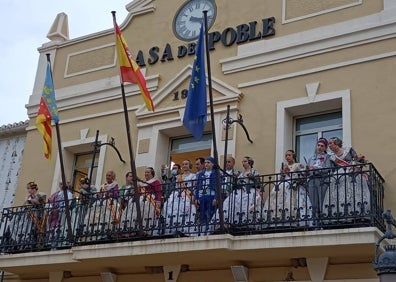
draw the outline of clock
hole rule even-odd
[[[216,14],[217,9],[214,0],[189,0],[180,7],[176,13],[173,22],[173,30],[176,37],[182,40],[186,41],[190,41],[198,38],[200,30],[201,24],[203,21],[203,11],[207,11],[207,22],[208,29],[212,26],[215,20]]]

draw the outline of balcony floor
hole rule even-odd
[[[96,275],[100,272],[109,271],[120,274],[142,274],[147,273],[147,267],[188,264],[190,271],[206,271],[222,269],[229,269],[231,265],[244,265],[251,268],[292,267],[291,258],[312,258],[327,257],[329,264],[334,265],[342,264],[371,263],[374,254],[375,244],[382,234],[376,227],[357,228],[264,234],[234,236],[227,234],[193,237],[159,239],[79,246],[69,249],[50,251],[15,254],[5,254],[0,256],[0,268],[5,271],[13,273],[22,278],[42,277],[44,273],[54,272],[62,270],[70,271],[74,276],[85,275]]]

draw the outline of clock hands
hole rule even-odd
[[[199,27],[204,21],[204,17],[203,12],[206,11],[207,13],[208,29],[213,25],[216,14],[216,6],[213,0],[187,0],[179,9],[176,13],[173,23],[173,28],[174,32],[178,38],[182,40],[189,41],[196,38],[199,31]]]
[[[199,17],[191,16],[189,19],[189,21],[193,22],[197,22],[201,23],[203,21],[203,17]],[[213,16],[208,16],[208,20],[211,21],[213,18]]]
[[[204,17],[197,17],[191,16],[189,20],[192,22],[202,22],[203,18]]]

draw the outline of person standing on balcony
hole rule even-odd
[[[266,201],[264,207],[264,222],[268,223],[271,226],[304,226],[304,220],[312,218],[311,203],[304,185],[304,180],[300,171],[304,170],[305,166],[297,161],[294,150],[287,150],[285,154],[285,159],[286,163],[282,163],[280,174],[280,180],[273,188],[270,192],[269,198]]]
[[[205,158],[201,157],[197,157],[199,158],[196,158],[195,162],[196,174],[198,174],[200,172],[205,170]]]
[[[137,214],[135,200],[135,189],[133,183],[133,173],[130,171],[125,174],[125,184],[121,187],[118,200],[120,204],[120,209],[122,210],[121,214],[120,223],[120,228],[123,233],[122,237],[123,236],[127,237],[136,235],[137,230],[135,230],[135,227],[138,226],[137,218]]]
[[[175,164],[172,166],[171,175],[171,179],[170,177],[171,183],[175,184],[179,175],[181,174],[181,165],[179,164]]]
[[[121,209],[125,209],[127,206],[130,199],[134,199],[133,198],[135,194],[135,190],[133,184],[133,176],[132,172],[127,172],[125,176],[125,183],[120,189],[119,193],[119,197],[118,201],[120,202],[121,208]]]
[[[323,206],[324,198],[325,194],[329,186],[331,169],[332,165],[330,160],[330,156],[327,152],[328,141],[324,138],[319,138],[316,145],[315,154],[310,158],[306,167],[308,174],[308,193],[312,206],[312,211],[313,223],[317,228],[321,228],[322,204]]]
[[[81,178],[79,182],[80,183],[79,192],[81,199],[80,204],[83,205],[87,205],[87,206],[93,203],[96,196],[97,190],[95,186],[93,185],[91,185],[89,178],[85,177],[83,178]]]
[[[140,202],[143,219],[143,221],[148,221],[153,220],[159,216],[161,210],[163,198],[161,182],[155,177],[155,172],[153,167],[146,167],[145,172],[144,181],[139,181],[138,186],[142,195]]]
[[[24,204],[27,205],[41,205],[45,204],[46,200],[46,194],[38,191],[38,187],[36,183],[34,182],[29,182],[27,185],[27,190],[28,194],[26,200]]]
[[[228,156],[226,160],[225,172],[224,173],[222,179],[222,191],[223,195],[222,199],[225,199],[232,191],[236,184],[237,179],[241,172],[237,169],[235,167],[235,158],[231,156]]]
[[[83,223],[88,210],[93,203],[95,203],[97,195],[97,190],[95,186],[91,185],[90,181],[88,177],[82,177],[84,178],[80,178],[79,184],[80,184],[78,192],[79,192],[79,194],[77,199],[77,203],[74,214],[75,218],[72,217],[72,219],[73,227],[76,223],[76,227],[80,227],[81,223]],[[74,224],[73,222],[74,219]]]
[[[247,222],[255,224],[258,219],[261,218],[263,204],[262,199],[261,183],[260,174],[257,170],[253,169],[254,161],[252,157],[246,156],[242,160],[243,169],[238,177],[237,183],[237,187],[234,199],[234,208],[240,209],[240,211],[236,210],[233,211],[234,217],[238,213],[240,223]],[[235,221],[237,218],[230,217]]]
[[[172,192],[174,192],[176,188],[176,184],[178,176],[181,174],[181,165],[179,164],[173,164],[170,174],[171,174],[167,181],[166,182],[166,186],[163,192],[165,200]]]
[[[65,209],[64,211],[65,203],[65,194],[63,190],[63,182],[59,182],[59,187],[56,192],[51,195],[48,200],[49,213],[48,220],[48,224],[51,232],[55,231],[55,229],[60,227],[60,226],[64,225],[65,221]],[[71,190],[71,184],[66,185],[68,201],[73,202],[74,196]],[[72,206],[74,205],[69,205]]]
[[[106,173],[106,182],[102,185],[100,189],[100,193],[102,197],[111,198],[117,198],[119,193],[119,186],[117,182],[115,181],[116,175],[114,171],[111,170]]]
[[[106,201],[106,205],[107,207],[111,212],[111,218],[114,222],[118,223],[120,219],[121,215],[121,206],[118,198],[119,196],[119,184],[115,181],[116,175],[114,171],[111,170],[106,173],[106,182],[101,186],[100,193],[100,197],[104,197]]]
[[[147,235],[151,235],[153,230],[158,224],[158,220],[161,210],[163,198],[162,185],[159,179],[155,175],[155,171],[153,167],[146,167],[144,174],[144,180],[138,179],[137,185],[139,192],[139,199],[137,203],[135,200],[135,196],[130,195],[125,197],[126,202],[124,202],[123,207],[120,227],[125,231],[127,236],[132,236],[138,232],[137,228],[138,224],[137,207],[136,205],[139,204],[142,222],[143,232]],[[133,179],[132,173],[131,176],[127,175],[127,183],[129,183],[129,177],[132,185]],[[130,190],[134,193],[134,189]]]
[[[145,170],[145,181],[142,181],[138,182],[138,187],[140,187],[141,193],[146,195],[148,197],[149,195],[152,200],[149,201],[153,204],[155,208],[157,216],[158,215],[161,208],[163,198],[162,195],[162,187],[161,183],[155,176],[155,172],[153,168],[148,166]]]
[[[323,206],[324,215],[333,220],[344,222],[349,220],[351,221],[357,217],[364,217],[370,215],[371,209],[370,193],[367,181],[367,175],[361,171],[365,162],[364,157],[358,155],[352,147],[344,148],[342,140],[337,137],[333,137],[329,139],[329,148],[333,153],[330,157],[331,161],[336,169],[330,183],[330,187],[325,195]]]
[[[260,175],[257,170],[253,169],[254,161],[252,157],[246,156],[242,159],[243,170],[237,175],[236,184],[232,186],[232,190],[229,196],[223,201],[223,211],[225,227],[228,228],[245,228],[252,224],[255,224],[261,213],[262,201],[260,187]],[[219,228],[219,211],[218,209],[212,220],[214,230]]]
[[[199,232],[203,235],[207,235],[209,231],[209,223],[215,211],[217,203],[216,196],[217,179],[216,175],[216,171],[214,167],[215,161],[213,157],[209,156],[210,157],[206,157],[204,163],[205,169],[197,174],[197,185],[194,191],[194,204],[199,207],[199,212],[200,216],[199,218],[200,228]]]
[[[122,211],[121,206],[118,200],[119,190],[119,184],[115,181],[116,175],[114,171],[111,170],[106,173],[106,182],[101,187],[96,200],[87,212],[80,230],[87,235],[87,240],[94,239],[107,239],[110,234],[107,234],[107,230],[112,230],[118,227],[121,217]]]
[[[9,230],[12,240],[16,247],[20,247],[21,249],[34,247],[36,243],[42,243],[44,238],[47,218],[44,206],[46,202],[46,194],[38,191],[38,185],[33,181],[27,183],[27,197],[24,203],[24,206],[13,208],[9,224],[6,228]]]
[[[132,172],[127,172],[125,176],[125,183],[120,189],[119,194],[122,196],[127,196],[132,194],[133,196],[134,192],[133,181],[133,177]]]
[[[48,228],[52,249],[55,249],[67,236],[65,231],[67,225],[66,222],[65,197],[65,193],[63,189],[67,189],[67,197],[69,202],[70,212],[75,205],[74,200],[74,196],[72,192],[72,188],[69,181],[64,188],[64,184],[60,181],[58,190],[52,194],[48,200],[48,206],[49,210],[48,219]],[[72,218],[75,218],[74,214]]]
[[[172,235],[180,233],[192,235],[194,230],[196,214],[196,208],[192,200],[193,189],[196,184],[196,175],[191,172],[193,165],[190,160],[183,160],[181,168],[183,173],[178,175],[176,181],[176,188],[170,195],[164,204],[164,208],[162,210],[162,217],[164,221],[164,225],[165,235]]]

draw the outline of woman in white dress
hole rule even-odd
[[[136,191],[133,184],[133,176],[132,172],[127,172],[125,176],[125,184],[121,188],[119,192],[119,201],[121,206],[122,212],[120,220],[120,224],[119,226],[120,230],[123,234],[123,237],[128,237],[137,234],[139,226],[137,219],[137,212],[135,202],[135,195]]]
[[[51,243],[52,248],[55,248],[61,245],[68,236],[68,227],[66,209],[66,202],[64,188],[61,181],[59,184],[59,189],[50,196],[48,200],[48,211],[47,226],[48,238]],[[74,196],[72,192],[72,188],[68,182],[66,189],[68,204],[70,215],[72,232],[75,230],[73,225],[75,221],[76,215]]]
[[[306,190],[303,184],[303,178],[299,171],[304,169],[304,165],[297,162],[295,152],[292,150],[287,150],[285,156],[286,164],[282,163],[280,178],[280,180],[272,189],[269,196],[266,201],[264,207],[264,223],[268,224],[268,226],[302,226],[308,224],[309,221],[304,222],[304,220],[310,220],[312,217],[311,203]]]
[[[192,195],[193,188],[196,184],[196,175],[190,171],[193,165],[190,160],[183,160],[181,167],[183,173],[177,176],[175,188],[170,194],[168,198],[165,202],[161,213],[162,227],[159,234],[169,235],[182,234],[191,235],[195,235],[198,230],[196,224],[196,207],[192,201]],[[163,227],[165,231],[161,231]]]
[[[162,202],[162,186],[159,180],[155,176],[155,170],[151,167],[147,167],[145,170],[145,181],[138,181],[139,197],[139,204],[141,216],[142,230],[143,234],[147,235],[151,235],[153,229],[156,225],[157,220],[160,214]],[[127,198],[127,204],[123,203],[123,208],[121,220],[122,224],[127,223],[129,230],[139,232],[139,220],[137,214],[137,209],[135,201],[135,197],[132,195]]]
[[[72,218],[73,226],[76,226],[76,228],[80,228],[81,223],[85,221],[84,220],[88,210],[92,204],[96,201],[97,194],[97,190],[95,186],[91,185],[91,181],[86,177],[82,178],[80,178],[80,182],[79,180],[80,185],[77,196],[77,204],[75,210],[75,214],[76,216],[73,220],[73,216]]]
[[[223,211],[225,227],[228,228],[246,228],[258,223],[262,210],[262,194],[260,190],[260,175],[257,170],[253,169],[254,160],[250,156],[245,156],[242,160],[243,169],[240,173],[237,180],[237,185],[233,189],[228,197],[223,201]],[[212,220],[211,229],[215,230],[219,228],[219,210],[217,210]]]
[[[371,196],[367,180],[368,178],[367,174],[362,171],[363,163],[362,158],[357,155],[356,151],[352,147],[344,148],[342,140],[336,137],[329,138],[329,147],[333,153],[330,158],[336,169],[330,183],[330,187],[325,195],[323,205],[323,217],[330,219],[327,223],[334,221],[347,221],[357,217],[365,218],[371,213]]]
[[[107,239],[112,230],[118,228],[122,212],[120,203],[118,202],[119,186],[115,179],[116,176],[113,170],[106,173],[106,182],[101,187],[96,200],[89,208],[85,217],[83,225],[79,233],[85,237],[87,241],[102,239]]]

